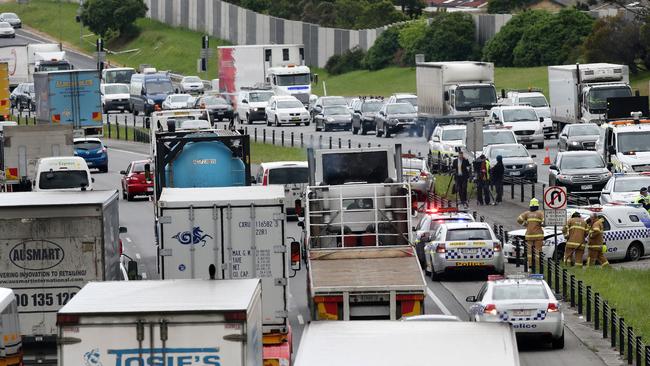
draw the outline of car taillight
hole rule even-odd
[[[421,171],[420,174],[421,177],[428,177],[428,173],[424,171]]]
[[[268,185],[268,170],[264,172],[262,184],[264,186]]]
[[[493,251],[496,252],[500,252],[502,250],[501,243],[499,242],[494,242],[493,245]]]
[[[445,253],[446,251],[446,247],[444,243],[441,243],[437,245],[436,249],[436,253]]]
[[[547,312],[557,312],[559,311],[559,307],[557,303],[549,303],[547,308]]]
[[[57,319],[56,324],[60,326],[71,325],[75,325],[79,324],[79,319],[80,319],[79,315],[71,314],[57,314]]]
[[[486,314],[493,315],[497,315],[497,310],[495,305],[493,304],[487,304],[484,309],[484,313]]]

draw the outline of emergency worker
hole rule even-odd
[[[633,203],[640,204],[650,213],[650,195],[648,194],[648,190],[645,186],[640,189],[639,195],[635,199]]]
[[[574,212],[563,228],[562,232],[567,241],[564,253],[564,264],[574,264],[577,266],[581,267],[583,263],[582,259],[584,254],[585,244],[585,240],[589,231],[589,227],[585,221],[578,212]],[[575,260],[572,258],[575,253]]]
[[[527,247],[527,257],[528,265],[532,267],[532,248],[535,248],[536,254],[536,260],[539,264],[539,256],[542,249],[544,233],[543,230],[543,220],[544,216],[543,212],[539,211],[539,202],[536,198],[532,198],[529,204],[529,210],[521,214],[517,219],[518,224],[526,226],[525,238]]]
[[[587,266],[594,264],[598,261],[601,265],[601,267],[605,267],[609,265],[609,263],[604,254],[606,251],[606,247],[604,241],[604,219],[595,213],[592,213],[591,218],[591,223],[589,231]]]

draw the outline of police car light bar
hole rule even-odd
[[[625,125],[644,124],[650,123],[650,119],[646,119],[632,120],[627,119],[625,120],[618,120],[610,122],[608,123],[614,126]]]

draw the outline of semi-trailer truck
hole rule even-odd
[[[594,63],[586,64],[548,66],[549,93],[551,110],[551,117],[559,132],[566,124],[579,123],[604,123],[608,98],[633,96],[629,81],[629,66],[604,63]]]
[[[120,280],[124,279],[120,258],[119,234],[126,230],[119,227],[118,192],[112,191],[58,192],[33,192],[3,193],[0,202],[0,243],[3,249],[0,264],[0,286],[12,289],[16,295],[26,362],[48,363],[56,359],[56,312],[72,298],[88,281]]]
[[[399,144],[394,147],[338,150],[308,150],[310,181],[305,194],[306,199],[304,220],[299,223],[303,228],[308,271],[307,280],[308,303],[312,320],[350,320],[374,318],[394,319],[423,313],[426,286],[411,239],[411,194],[409,184],[402,179],[401,148]]]
[[[261,335],[261,291],[258,279],[222,281],[194,280],[137,281],[123,282],[96,282],[88,284],[57,313],[59,366],[98,365],[121,365],[216,366],[220,365],[239,366],[262,366]]]
[[[310,68],[304,65],[304,46],[300,44],[224,46],[218,47],[219,59],[219,90],[223,93],[229,94],[236,108],[238,102],[236,97],[243,87],[253,87],[264,84],[268,84],[276,95],[290,95],[296,97],[305,105],[309,104],[311,93],[311,83],[313,79]]]
[[[39,124],[72,125],[75,137],[103,137],[103,122],[99,72],[95,70],[71,70],[65,71],[38,72],[34,76],[35,99],[37,120]]]
[[[452,61],[448,62],[418,62],[416,69],[416,78],[420,131],[428,140],[436,125],[445,121],[459,121],[477,118],[485,118],[491,108],[497,104],[497,95],[494,83],[494,64],[486,62],[462,61]]]

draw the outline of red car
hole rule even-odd
[[[131,201],[135,195],[152,195],[154,190],[153,175],[153,171],[152,169],[149,177],[145,177],[145,165],[149,164],[151,166],[151,160],[138,160],[130,163],[126,171],[121,171],[120,174],[122,174],[121,180],[122,194],[123,198]]]

